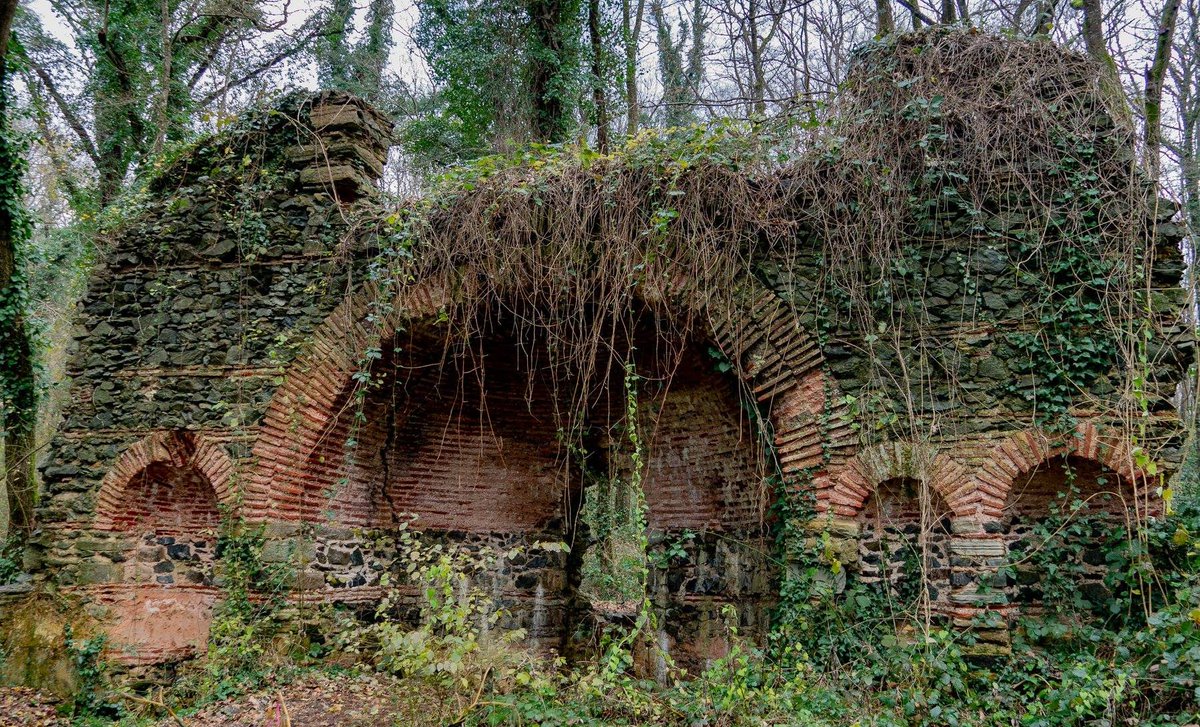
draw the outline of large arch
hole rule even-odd
[[[330,425],[348,404],[344,393],[353,387],[355,375],[363,368],[363,351],[393,337],[402,324],[435,314],[454,302],[451,284],[436,279],[406,287],[393,302],[381,308],[373,304],[373,289],[348,297],[316,331],[308,348],[290,367],[286,379],[273,396],[264,415],[252,452],[255,463],[246,485],[243,512],[249,520],[321,522],[320,493],[312,493],[306,471],[310,459],[329,435]],[[824,360],[818,343],[801,328],[787,304],[754,282],[745,282],[744,305],[702,310],[713,345],[732,361],[732,372],[770,415],[776,451],[785,477],[839,469],[855,448],[856,437],[848,422],[830,425],[825,422],[844,422],[838,414],[844,409],[834,383],[823,371]],[[681,282],[677,296],[659,290],[645,296],[659,306],[672,299],[678,304],[687,287]]]
[[[360,382],[364,362],[361,353],[373,347],[382,360],[400,331],[409,336],[455,302],[454,286],[444,281],[430,281],[408,287],[384,306],[372,305],[373,289],[347,298],[317,331],[309,347],[290,367],[286,380],[271,400],[253,448],[255,464],[246,484],[245,513],[249,520],[314,523],[319,529],[331,513],[335,527],[384,525],[364,514],[397,503],[398,493],[392,491],[384,504],[357,490],[344,492],[352,505],[342,509],[325,491],[330,480],[354,481],[345,469],[341,442],[347,438],[347,412],[358,406],[349,395]],[[857,439],[849,426],[828,427],[828,421],[839,422],[840,398],[824,370],[819,344],[802,329],[786,303],[750,280],[740,288],[740,305],[715,306],[689,303],[686,284],[672,290],[653,290],[638,297],[648,311],[702,324],[698,334],[729,363],[729,384],[750,395],[769,414],[775,447],[785,478],[799,482],[802,476],[844,462]],[[568,553],[530,555],[520,567],[504,568],[503,582],[487,584],[535,641],[552,641],[570,616],[564,614],[573,597]],[[369,545],[341,536],[342,542],[317,542],[315,561],[302,580],[334,600],[355,599],[378,583],[377,573],[388,566],[374,566]],[[751,584],[726,578],[715,586],[710,578],[691,590],[682,587],[666,599],[672,607],[706,607],[715,626],[720,604],[752,590],[764,599],[770,596],[759,577]],[[484,533],[465,534],[472,543],[503,536],[502,545],[534,546],[530,540],[565,538],[564,524],[547,531],[544,518],[529,522],[514,517],[500,523],[506,508],[497,507]],[[706,372],[682,379],[705,406],[734,410],[722,433],[728,447],[736,446],[739,397],[724,397]],[[666,534],[694,524],[690,514],[650,497],[650,521]],[[680,401],[663,401],[668,410],[674,407],[672,436],[693,439],[701,414],[677,411]],[[712,538],[721,548],[702,555],[712,570],[722,571],[741,555],[728,553],[727,539]],[[551,440],[552,433],[536,431],[526,415],[510,407],[511,418],[498,426]],[[439,537],[456,537],[470,518],[433,522]],[[356,445],[374,451],[384,437],[365,426],[355,434]],[[333,555],[357,571],[341,575],[329,572]],[[718,505],[742,508],[745,498],[725,495]],[[495,472],[485,476],[513,483],[533,476],[511,477]],[[660,471],[672,469],[669,455],[651,463]],[[463,500],[454,516],[479,509]],[[396,425],[403,427],[407,414],[394,408]],[[459,497],[483,497],[485,486]],[[364,408],[360,421],[379,418]],[[747,617],[764,627],[762,614]],[[692,576],[671,576],[672,584]]]
[[[352,387],[354,375],[363,368],[365,351],[392,335],[403,321],[432,315],[451,302],[448,286],[431,283],[406,288],[394,308],[378,314],[371,303],[378,291],[371,289],[347,297],[314,333],[304,353],[290,366],[284,382],[273,395],[262,420],[252,450],[254,465],[248,477],[242,507],[246,518],[253,521],[320,521],[321,514],[312,510],[322,493],[311,493],[306,470],[342,410],[349,406],[344,393]],[[337,468],[338,462],[329,463],[330,468]],[[376,323],[368,319],[378,315]]]

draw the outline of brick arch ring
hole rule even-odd
[[[213,489],[218,503],[233,508],[236,498],[231,482],[235,465],[222,445],[201,434],[184,430],[167,430],[150,434],[126,448],[102,480],[97,497],[94,526],[98,530],[115,530],[115,517],[127,507],[128,490],[131,482],[152,464],[161,463],[180,468],[191,468],[203,475]]]
[[[997,519],[1003,517],[1003,511],[1014,483],[1019,476],[1058,456],[1071,455],[1101,464],[1114,472],[1121,478],[1135,485],[1146,480],[1146,474],[1135,468],[1129,443],[1122,437],[1106,436],[1094,422],[1086,421],[1079,423],[1072,434],[1055,436],[1036,428],[1023,430],[1002,440],[991,448],[989,455],[976,474],[976,497],[981,515],[986,518]]]
[[[861,450],[841,468],[827,477],[817,477],[817,509],[819,513],[828,513],[840,517],[852,518],[858,515],[871,495],[886,480],[899,478],[922,479],[941,496],[954,517],[965,517],[974,513],[974,505],[969,475],[965,467],[932,445],[901,441],[892,441],[868,447]]]
[[[395,334],[402,324],[432,317],[454,302],[453,284],[436,278],[414,284],[402,290],[381,320],[370,321],[374,290],[368,288],[347,297],[317,329],[306,348],[290,366],[283,384],[275,392],[262,419],[252,453],[256,463],[246,482],[242,512],[248,520],[320,522],[323,518],[311,502],[322,500],[323,493],[308,493],[307,462],[341,414],[346,392],[363,365],[363,352]],[[817,341],[799,326],[788,304],[753,280],[741,282],[737,305],[703,307],[710,342],[734,363],[734,373],[757,402],[769,410],[779,462],[785,476],[842,464],[853,450],[856,438],[848,424],[830,429],[823,424],[833,410],[833,421],[843,421],[838,408],[844,409],[831,378],[824,373],[824,358]],[[687,306],[688,284],[683,282],[642,292],[643,301],[661,308]]]

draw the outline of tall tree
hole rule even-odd
[[[778,67],[774,61],[779,32],[784,20],[798,8],[807,4],[807,0],[720,0],[713,5],[718,11],[730,46],[729,51],[734,79],[745,102],[748,116],[764,116],[767,110],[767,92],[773,68]]]
[[[36,492],[35,464],[36,394],[32,350],[27,322],[27,289],[22,261],[25,244],[29,235],[29,220],[24,204],[25,145],[13,123],[14,106],[10,44],[16,8],[16,0],[4,0],[0,5],[0,341],[4,342],[0,347],[0,413],[3,429],[4,478],[9,522],[2,530],[27,535],[33,526],[33,508]]]
[[[323,87],[345,89],[352,76],[350,38],[354,13],[354,0],[332,0],[328,9],[321,35],[314,47],[314,54],[317,64],[318,83]]]
[[[1173,113],[1170,121],[1165,126],[1161,147],[1168,161],[1167,172],[1160,177],[1160,184],[1168,188],[1175,182],[1174,192],[1183,205],[1183,222],[1188,233],[1183,242],[1185,260],[1195,261],[1200,251],[1197,244],[1200,240],[1200,0],[1182,0],[1177,13],[1171,57],[1165,68],[1169,82],[1164,84],[1164,94],[1169,100],[1164,104],[1166,113]],[[1200,366],[1193,365],[1193,374],[1182,386],[1180,407],[1194,442],[1200,419],[1200,407],[1196,404],[1200,388]],[[1195,263],[1187,265],[1185,280],[1190,303],[1185,312],[1185,321],[1193,326],[1198,325],[1196,317],[1200,307],[1200,293]],[[1161,14],[1157,31],[1161,29]]]
[[[1177,161],[1179,169],[1180,196],[1184,203],[1184,217],[1189,233],[1187,243],[1192,244],[1186,259],[1196,260],[1196,243],[1200,238],[1200,0],[1184,0],[1175,43],[1174,61],[1167,65],[1173,93],[1172,106],[1176,113],[1175,127],[1179,130],[1177,139],[1168,141],[1165,145]],[[1189,277],[1195,282],[1195,265],[1189,267]],[[1193,309],[1195,311],[1197,290],[1193,281]]]
[[[654,0],[651,5],[651,11],[656,27],[660,73],[663,87],[664,120],[667,126],[677,126],[696,122],[694,110],[699,94],[701,80],[703,75],[704,39],[706,29],[703,6],[700,0],[693,0],[691,22],[681,20],[678,39],[673,38],[670,22],[666,18],[661,0]],[[684,46],[688,46],[685,62]]]
[[[385,70],[392,45],[392,25],[395,13],[394,0],[371,0],[367,5],[363,38],[356,44],[351,44],[350,37],[355,9],[352,0],[333,0],[320,38],[315,47],[319,81],[323,87],[345,90],[380,105],[384,104],[385,86]]]
[[[401,127],[404,147],[425,164],[436,166],[523,144],[532,138],[531,104],[526,71],[530,29],[526,8],[519,0],[427,0],[420,4],[414,39],[427,61],[436,88],[425,113]]]
[[[1115,61],[1108,49],[1104,26],[1105,18],[1101,0],[1081,0],[1083,18],[1082,23],[1082,34],[1087,53],[1101,66],[1101,84],[1111,110],[1118,118],[1128,121],[1130,116],[1129,105],[1120,81],[1119,71]]]
[[[579,70],[580,5],[578,0],[528,0],[528,14],[531,22],[529,88],[532,103],[534,136],[537,140],[558,143],[566,141],[573,127],[573,106],[577,97]]]
[[[1037,11],[1034,21],[1032,35],[1036,37],[1048,37],[1052,29],[1055,17],[1057,13],[1057,4],[1056,0],[1039,0],[1037,4]]]
[[[268,17],[254,0],[56,0],[51,7],[73,39],[69,45],[43,30],[39,18],[26,12],[16,18],[22,30],[27,83],[35,86],[53,105],[58,116],[77,138],[77,150],[92,163],[97,175],[90,187],[95,193],[95,206],[103,206],[117,197],[130,173],[162,151],[168,141],[185,139],[194,132],[194,117],[200,111],[225,108],[231,94],[249,88],[283,63],[308,49],[325,24],[323,16],[315,15],[295,30],[284,30],[288,15]]]
[[[626,114],[626,134],[633,135],[639,130],[640,114],[638,83],[638,59],[645,8],[645,0],[622,0],[622,43],[624,55],[624,75]]]
[[[1174,36],[1180,7],[1180,0],[1165,0],[1163,7],[1158,19],[1155,52],[1145,72],[1144,117],[1144,151],[1146,168],[1151,178],[1158,179],[1160,172],[1162,125],[1162,107],[1163,89],[1167,68],[1170,62]]]
[[[875,0],[876,16],[876,35],[881,37],[891,34],[895,32],[895,20],[891,0]]]
[[[941,0],[941,4],[939,18],[939,22],[943,24],[950,24],[955,22],[956,18],[956,9],[955,0]]]
[[[590,49],[590,80],[592,91],[593,123],[596,129],[597,147],[601,153],[607,153],[609,149],[609,123],[607,103],[606,84],[603,61],[605,56],[602,29],[600,0],[588,0],[588,25]]]

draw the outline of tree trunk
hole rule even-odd
[[[357,80],[355,91],[371,103],[379,103],[383,98],[383,80],[392,44],[391,29],[395,13],[393,0],[371,0],[368,7],[366,36],[358,50],[359,68],[355,69]]]
[[[1107,50],[1103,24],[1103,12],[1101,0],[1082,0],[1083,14],[1083,34],[1087,53],[1101,65],[1101,88],[1107,99],[1110,110],[1118,122],[1130,122],[1129,105],[1120,82],[1118,70],[1114,60]]]
[[[172,81],[172,55],[171,10],[168,0],[160,0],[160,41],[162,48],[162,57],[160,67],[160,85],[159,94],[155,104],[155,133],[152,148],[152,154],[156,157],[161,154],[167,134],[168,120]]]
[[[597,147],[601,153],[607,153],[609,149],[609,126],[603,70],[603,46],[600,23],[600,11],[599,0],[588,0],[588,25],[591,50],[591,79]]]
[[[876,0],[876,35],[881,37],[891,34],[895,32],[895,21],[891,4],[891,0]]]
[[[1161,126],[1163,85],[1172,50],[1175,30],[1181,0],[1166,0],[1158,22],[1156,49],[1151,63],[1145,71],[1144,133],[1144,152],[1146,169],[1151,179],[1158,179],[1160,172],[1160,162]]]
[[[692,31],[692,44],[688,54],[688,60],[685,74],[690,103],[695,104],[700,95],[701,82],[703,78],[704,62],[705,35],[708,28],[704,15],[703,0],[695,0],[693,7],[691,31]]]
[[[567,0],[530,0],[529,11],[533,32],[530,91],[532,99],[534,135],[537,140],[552,143],[559,143],[565,140],[565,126],[564,119],[566,106],[563,96],[564,89],[557,87],[564,69],[563,57],[564,53],[563,28]]]
[[[95,37],[97,58],[95,75],[98,81],[97,90],[94,94],[94,138],[99,158],[97,165],[99,174],[100,206],[103,207],[115,199],[121,190],[134,158],[146,151],[147,131],[140,110],[141,98],[134,84],[131,58],[126,55],[127,50],[119,35],[130,30],[109,26],[108,6]]]
[[[1191,109],[1181,98],[1181,143],[1180,168],[1184,194],[1184,218],[1189,233],[1183,242],[1185,259],[1194,260],[1197,253],[1197,239],[1200,234],[1200,148],[1200,103],[1191,104]],[[1181,408],[1188,422],[1189,432],[1194,442],[1200,419],[1200,408],[1196,399],[1200,394],[1200,366],[1193,366],[1196,373],[1188,382],[1190,386],[1184,388],[1185,399]],[[1190,315],[1184,320],[1194,327],[1198,324],[1193,315],[1197,309],[1197,275],[1194,265],[1187,265],[1185,275]],[[1200,354],[1196,354],[1192,364],[1200,363]]]
[[[1035,37],[1048,37],[1052,29],[1055,16],[1057,12],[1057,4],[1056,0],[1041,0],[1038,4],[1037,14],[1035,18],[1032,35]]]
[[[1086,48],[1090,56],[1098,60],[1103,60],[1109,58],[1104,35],[1103,24],[1103,12],[1101,0],[1081,0],[1083,12],[1083,34]]]
[[[625,71],[624,76],[627,113],[626,134],[631,136],[637,132],[640,120],[640,112],[637,83],[637,64],[641,26],[644,14],[644,0],[638,0],[635,7],[632,0],[622,0],[622,29],[625,60]]]
[[[954,23],[956,19],[955,0],[942,0],[939,21],[942,24],[950,24]]]
[[[751,89],[752,115],[762,117],[766,114],[765,96],[766,86],[763,44],[758,32],[759,4],[758,0],[749,0],[749,17],[746,23],[747,31],[747,48],[749,52],[751,79]]]
[[[7,50],[17,3],[12,0],[4,0],[0,10],[0,166],[4,188],[0,193],[8,196],[8,203],[0,205],[0,340],[4,341],[0,356],[0,394],[3,398],[4,474],[10,523],[9,534],[27,535],[32,530],[36,483],[34,468],[36,414],[36,395],[32,354],[25,318],[25,287],[18,248],[22,243],[27,222],[22,217],[22,178],[25,165],[23,152],[16,143],[10,121],[10,80],[7,61]]]

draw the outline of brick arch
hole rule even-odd
[[[305,511],[306,469],[309,458],[320,446],[328,428],[340,416],[341,397],[361,367],[361,353],[372,345],[394,333],[404,319],[427,317],[451,302],[447,287],[431,283],[406,288],[397,303],[374,324],[366,319],[373,313],[370,303],[373,289],[347,297],[315,332],[305,352],[291,365],[285,381],[274,394],[262,421],[251,453],[256,463],[248,479],[244,501],[244,513],[249,520],[302,520]],[[329,468],[336,468],[338,463],[326,463]]]
[[[983,519],[1000,519],[1014,483],[1019,476],[1058,456],[1073,456],[1092,461],[1110,469],[1122,479],[1135,485],[1145,479],[1144,473],[1134,469],[1130,448],[1124,438],[1107,435],[1094,422],[1080,422],[1072,434],[1055,436],[1039,429],[1027,429],[1005,438],[991,448],[984,462],[976,471],[973,497]]]
[[[371,304],[371,289],[346,298],[316,331],[306,351],[292,364],[284,384],[274,394],[262,421],[252,453],[257,463],[247,482],[243,511],[250,520],[306,520],[308,513],[305,468],[339,414],[340,403],[360,366],[360,351],[392,336],[403,322],[428,317],[454,302],[451,287],[445,280],[430,280],[407,288],[374,323],[366,319],[377,310]],[[733,371],[758,402],[769,410],[780,464],[786,477],[842,464],[854,447],[855,435],[838,410],[844,408],[831,377],[824,374],[824,358],[817,341],[800,326],[788,304],[753,281],[743,281],[739,302],[719,307],[688,305],[689,285],[681,280],[673,288],[644,291],[641,299],[653,307],[697,310],[702,307],[709,324],[709,339],[733,364]],[[827,427],[826,421],[845,423]]]
[[[98,491],[94,527],[100,530],[123,530],[122,520],[130,505],[131,488],[135,479],[157,465],[193,472],[201,476],[212,489],[217,503],[233,507],[236,498],[232,486],[233,462],[221,444],[209,440],[205,435],[183,430],[171,430],[152,433],[127,448],[104,478]]]
[[[966,517],[974,513],[973,489],[970,485],[970,477],[965,467],[931,445],[910,442],[894,441],[871,446],[861,450],[841,468],[826,480],[826,485],[817,491],[817,508],[819,512],[829,512],[837,516],[855,518],[879,485],[889,480],[904,479],[921,480],[923,475],[929,485],[944,501],[955,517]],[[922,474],[920,464],[922,460],[930,463],[927,471]]]

